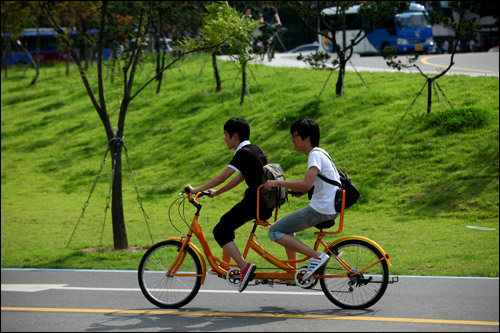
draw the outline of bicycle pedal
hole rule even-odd
[[[263,279],[257,279],[259,280],[255,280],[255,285],[270,285],[268,286],[272,287],[274,286],[274,282],[273,280]]]

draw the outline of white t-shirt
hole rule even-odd
[[[315,187],[313,196],[309,204],[313,209],[319,213],[327,215],[332,215],[337,213],[334,206],[335,194],[338,188],[337,186],[330,184],[324,181],[317,176],[314,182]],[[308,155],[308,169],[314,166],[318,168],[320,174],[325,177],[340,183],[340,177],[337,171],[329,157],[328,153],[322,148],[315,147]]]

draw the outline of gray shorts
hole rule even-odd
[[[271,241],[276,241],[286,235],[292,235],[296,232],[304,230],[326,221],[333,220],[337,217],[337,214],[329,215],[325,215],[317,212],[308,205],[283,217],[271,226],[268,233]]]

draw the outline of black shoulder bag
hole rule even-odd
[[[342,198],[342,194],[341,190],[345,190],[346,194],[345,201],[345,209],[351,206],[357,202],[360,196],[360,192],[355,186],[349,176],[336,167],[331,158],[326,154],[325,154],[330,160],[335,168],[338,172],[340,177],[341,183],[338,182],[318,174],[318,177],[322,180],[328,183],[336,186],[340,188],[335,195],[335,210],[339,213],[341,210]],[[313,196],[310,194],[310,198]]]

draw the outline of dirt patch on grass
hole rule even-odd
[[[130,252],[132,253],[137,252],[141,252],[145,251],[150,248],[148,247],[150,246],[131,246],[126,249],[116,250],[111,246],[107,246],[109,247],[101,247],[87,248],[77,249],[77,251],[84,252]]]

